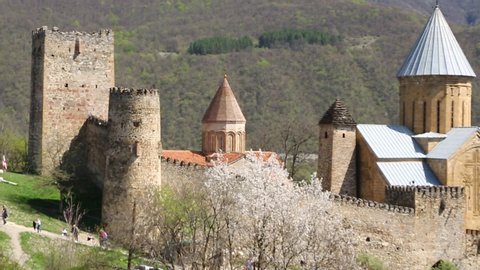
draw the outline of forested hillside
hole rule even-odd
[[[380,5],[358,0],[242,0],[150,0],[132,1],[96,0],[72,1],[48,0],[0,0],[0,122],[5,129],[27,134],[30,79],[31,30],[42,25],[57,26],[63,31],[93,31],[103,28],[112,28],[115,32],[116,81],[118,86],[139,87],[156,87],[161,91],[162,121],[162,136],[164,148],[200,148],[201,119],[226,69],[232,87],[247,119],[247,148],[280,149],[279,132],[290,124],[297,125],[296,129],[306,127],[316,132],[318,120],[337,96],[343,98],[358,123],[397,123],[398,84],[395,75],[408,51],[415,41],[430,13],[425,15],[407,8],[390,7],[385,2]],[[341,37],[340,41],[333,44],[298,42],[265,48],[258,47],[258,39],[261,34],[284,29],[314,30]],[[211,37],[225,37],[238,38],[248,36],[253,40],[254,46],[229,53],[201,55],[189,54],[187,50],[192,42]],[[480,26],[458,26],[451,23],[452,28],[477,74],[480,74]],[[480,87],[476,79],[474,87],[474,112],[480,110]],[[474,113],[474,124],[480,124],[480,114]],[[309,147],[313,153],[318,149],[314,141]],[[448,17],[447,4],[444,13]]]

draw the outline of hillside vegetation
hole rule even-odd
[[[248,148],[280,150],[279,131],[290,123],[302,125],[316,133],[317,122],[336,97],[343,98],[358,123],[396,123],[398,116],[398,85],[395,75],[406,55],[415,41],[428,17],[422,13],[388,6],[388,1],[378,1],[381,5],[358,0],[319,0],[315,1],[263,0],[179,0],[125,1],[103,0],[67,1],[0,0],[0,97],[0,127],[26,135],[28,123],[30,80],[31,30],[42,25],[57,26],[62,30],[94,31],[103,28],[112,28],[115,32],[116,81],[118,86],[139,87],[155,87],[160,89],[162,112],[162,138],[164,148],[201,148],[201,119],[226,70],[232,87],[247,120]],[[283,29],[296,29],[313,30],[341,37],[341,41],[334,44],[310,44],[303,42],[269,48],[258,48],[258,38],[262,33],[279,31]],[[193,41],[214,37],[237,38],[247,36],[253,40],[254,46],[229,53],[209,55],[193,55],[186,52]],[[480,26],[458,26],[450,24],[475,70],[480,74]],[[478,80],[474,84],[474,111],[478,111],[480,100]],[[480,114],[473,113],[473,124],[480,125]],[[309,145],[309,151],[317,152],[316,140]]]

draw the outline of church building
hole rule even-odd
[[[437,5],[421,34],[398,72],[399,88],[399,124],[384,125],[366,124],[356,124],[352,117],[341,100],[336,100],[325,114],[320,121],[318,175],[324,182],[324,188],[334,193],[352,196],[379,202],[388,202],[385,193],[386,187],[397,186],[465,186],[466,203],[465,224],[466,229],[480,230],[480,137],[479,128],[471,126],[472,81],[476,76],[473,70],[438,6]]]

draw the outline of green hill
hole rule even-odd
[[[103,28],[114,28],[116,41],[116,81],[118,86],[139,87],[156,87],[161,91],[162,121],[162,137],[164,148],[200,148],[201,119],[226,69],[232,87],[247,119],[248,148],[279,149],[278,132],[289,123],[304,125],[316,131],[317,122],[336,97],[344,98],[357,123],[396,123],[398,116],[398,85],[395,75],[404,58],[415,41],[428,17],[412,10],[374,4],[359,0],[319,0],[315,1],[263,0],[179,0],[125,1],[103,0],[69,1],[47,0],[41,2],[30,0],[16,1],[0,0],[0,71],[0,128],[15,130],[23,135],[27,132],[30,80],[31,30],[42,25],[57,26],[62,30],[94,31]],[[217,36],[236,38],[248,36],[256,43],[260,34],[289,28],[315,30],[341,36],[341,42],[330,45],[301,43],[271,48],[253,47],[230,53],[205,55],[193,55],[186,53],[190,43],[197,40]],[[457,26],[452,24],[452,28],[475,70],[480,74],[480,27]],[[474,112],[480,103],[479,85],[477,79],[474,84]],[[473,124],[480,125],[480,114],[474,113]],[[311,144],[310,151],[317,152],[317,145]],[[447,17],[449,10],[443,10]]]

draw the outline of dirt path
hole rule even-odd
[[[20,243],[20,232],[35,232],[32,227],[27,227],[20,225],[14,223],[9,221],[6,225],[0,224],[0,231],[4,232],[10,236],[11,240],[10,239],[11,255],[12,259],[22,265],[29,259],[28,255],[22,250]],[[88,234],[83,232],[79,233],[79,239],[78,243],[90,246],[98,245],[98,240],[94,239],[89,241],[87,239]],[[62,235],[49,232],[45,231],[41,231],[39,234],[47,237],[51,239],[58,239],[66,241],[71,241],[71,238],[62,236]]]

